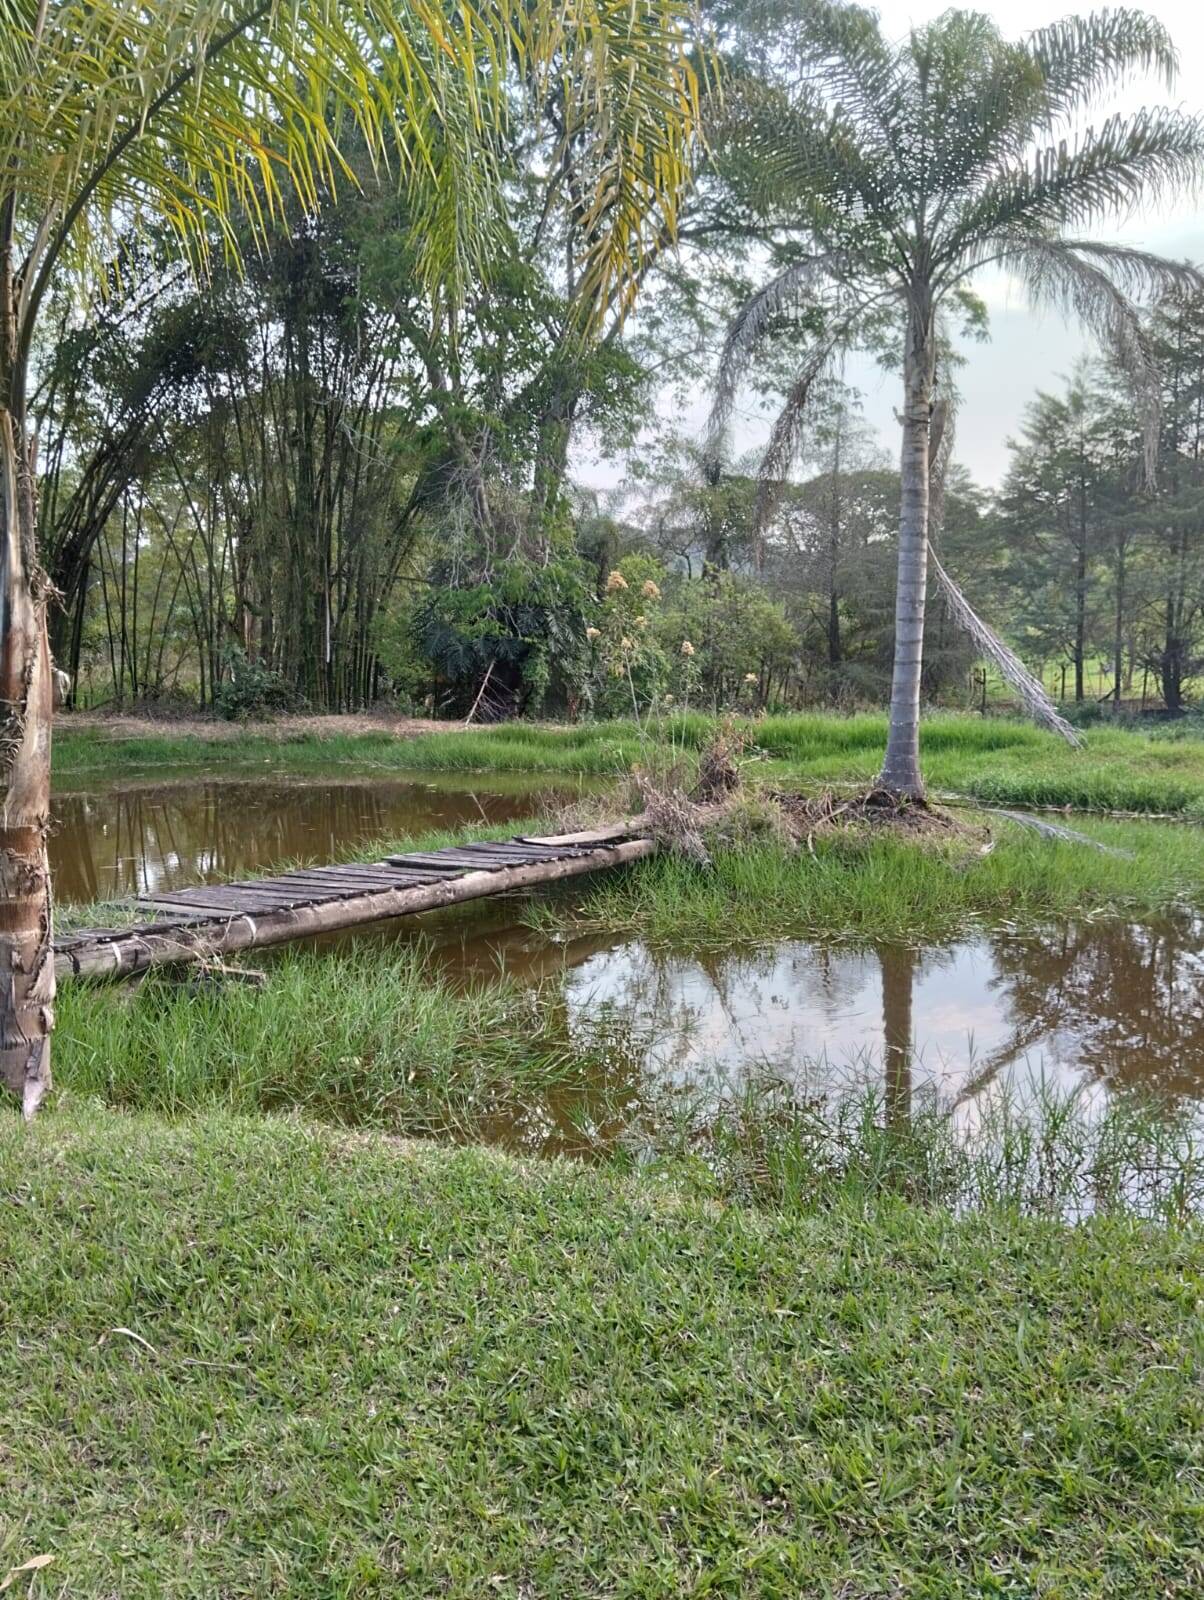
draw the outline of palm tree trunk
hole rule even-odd
[[[49,823],[51,726],[53,679],[46,624],[47,594],[36,562],[34,465],[24,431],[15,415],[0,407],[0,789],[4,794],[0,813],[0,1082],[21,1096],[26,1117],[33,1115],[50,1086],[50,1038],[55,990],[50,883],[46,846]]]
[[[901,799],[923,800],[924,790],[919,761],[919,721],[927,572],[929,505],[929,452],[934,370],[934,356],[930,310],[913,309],[909,321],[905,355],[903,433],[901,460],[901,503],[897,569],[894,658],[887,750],[878,782],[880,788]]]

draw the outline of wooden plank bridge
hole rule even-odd
[[[122,927],[68,929],[55,939],[57,977],[128,976],[155,965],[211,960],[228,953],[270,945],[550,883],[641,859],[654,853],[658,845],[644,832],[645,818],[635,817],[602,829],[547,837],[529,836],[388,856],[379,862],[296,869],[262,880],[213,884],[141,895],[131,904],[146,915]]]

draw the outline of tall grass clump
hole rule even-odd
[[[59,1007],[56,1080],[71,1096],[96,1096],[112,1106],[178,1116],[211,1106],[245,1114],[286,1109],[321,1120],[411,1135],[458,1139],[497,1136],[523,1144],[529,1107],[575,1088],[584,1090],[623,1069],[616,1042],[603,1035],[591,1042],[571,1041],[543,997],[502,982],[459,991],[429,974],[424,948],[382,942],[370,950],[288,951],[270,964],[262,988],[193,970],[178,980],[156,972],[133,990],[78,982],[63,986]]]
[[[1111,1098],[1101,1109],[1089,1088],[1061,1089],[1039,1078],[1007,1084],[973,1108],[973,1119],[960,1118],[933,1092],[918,1090],[901,1110],[897,1093],[869,1081],[867,1060],[860,1085],[811,1096],[797,1086],[809,1076],[804,1063],[790,1081],[763,1073],[726,1090],[676,1091],[665,1096],[657,1117],[660,1162],[699,1191],[779,1210],[807,1213],[850,1202],[869,1207],[889,1198],[957,1211],[988,1211],[1077,1221],[1096,1214],[1131,1214],[1175,1226],[1204,1214],[1204,1130],[1199,1111],[1136,1096]]]
[[[1020,924],[1097,914],[1136,917],[1155,915],[1180,902],[1198,904],[1204,895],[1204,837],[1198,830],[1137,823],[1084,822],[1082,829],[1109,848],[1041,839],[1007,821],[992,822],[990,834],[913,839],[892,832],[816,835],[811,849],[787,849],[777,840],[726,838],[705,868],[673,856],[661,856],[633,870],[587,880],[571,899],[554,897],[532,901],[525,914],[536,928],[637,934],[665,947],[683,943],[713,947],[791,936],[898,942],[950,939],[979,923],[1001,919]]]

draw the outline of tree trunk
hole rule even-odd
[[[53,682],[46,622],[46,585],[36,563],[34,466],[23,429],[11,412],[0,408],[0,701],[3,705],[3,726],[0,732],[0,779],[4,794],[0,828],[0,1080],[21,1097],[26,1118],[32,1116],[51,1085],[50,1043],[55,989],[50,884],[46,845],[49,824],[51,723]]]
[[[1115,586],[1115,607],[1113,657],[1114,684],[1113,697],[1115,707],[1120,710],[1122,702],[1122,684],[1124,669],[1124,632],[1126,593],[1126,539],[1118,535]]]
[[[840,428],[844,413],[838,409],[832,463],[832,486],[829,521],[828,620],[828,665],[833,670],[841,664],[842,654],[839,608],[839,587],[841,528],[843,507],[840,489],[840,476],[842,469]]]
[[[924,300],[912,309],[907,332],[901,473],[901,506],[897,570],[894,655],[888,743],[878,786],[901,799],[923,800],[924,790],[919,761],[919,720],[927,575],[929,499],[929,453],[934,367],[931,306]]]

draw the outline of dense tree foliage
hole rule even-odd
[[[1204,657],[1201,299],[1180,292],[1143,317],[1107,297],[1103,274],[1183,288],[1190,276],[1056,235],[1086,167],[1098,168],[1099,202],[1183,177],[1200,140],[1197,124],[1177,114],[1114,128],[1016,189],[1011,220],[996,215],[1021,145],[1080,98],[1142,65],[1170,67],[1170,46],[1157,26],[1133,15],[1047,30],[1022,47],[963,17],[919,32],[895,56],[855,7],[710,6],[705,38],[725,59],[705,157],[671,220],[652,203],[634,277],[597,267],[600,222],[589,198],[598,160],[572,89],[532,65],[488,154],[506,193],[451,302],[429,271],[435,197],[422,182],[398,186],[354,119],[337,136],[345,182],[317,169],[314,198],[280,192],[267,236],[253,174],[202,243],[211,263],[203,279],[175,266],[171,233],[151,224],[112,239],[102,285],[86,303],[51,290],[39,335],[30,405],[41,442],[40,549],[62,601],[50,625],[77,704],[193,703],[241,716],[296,706],[348,710],[380,702],[461,717],[635,715],[664,702],[735,708],[882,703],[894,669],[901,477],[839,375],[840,352],[857,344],[897,363],[903,326],[891,305],[861,289],[886,280],[871,243],[894,214],[881,177],[921,182],[890,141],[902,126],[926,132],[929,200],[942,198],[950,263],[1001,254],[1043,295],[1064,296],[1120,342],[1127,361],[1084,366],[1057,392],[1035,394],[1003,485],[989,494],[943,462],[929,534],[952,575],[1060,699],[1083,706],[1183,708]],[[782,413],[766,461],[727,458],[677,426],[663,403],[703,392],[740,303],[747,303],[726,354],[756,353],[741,393]],[[921,696],[963,706],[999,696],[933,590],[927,606]],[[610,460],[622,487],[599,497],[575,486],[572,465],[583,447]],[[946,322],[981,315],[953,269],[940,279]],[[964,74],[950,100],[916,101],[912,73]],[[949,131],[989,79],[992,128]],[[937,391],[952,393],[953,349],[942,326]],[[1158,399],[1157,473],[1149,473],[1147,412]],[[878,153],[870,167],[853,163],[853,123]],[[834,112],[824,75],[835,71],[848,90]],[[1147,391],[1134,403],[1134,361]]]

